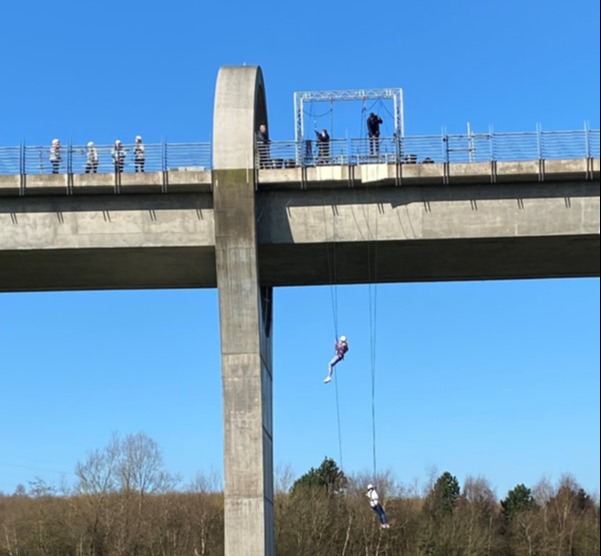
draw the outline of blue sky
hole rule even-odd
[[[599,3],[593,0],[547,1],[382,2],[358,10],[339,0],[327,3],[225,2],[209,6],[191,1],[103,4],[66,1],[52,2],[1,3],[0,59],[4,72],[0,112],[0,145],[47,144],[55,137],[76,142],[130,142],[140,133],[146,142],[210,141],[215,80],[220,65],[261,64],[265,77],[272,140],[294,138],[293,91],[403,87],[407,135],[465,132],[468,120],[475,130],[519,131],[581,129],[585,121],[599,129]],[[349,337],[351,351],[338,370],[344,470],[368,473],[372,466],[371,367],[372,331],[376,333],[377,462],[379,470],[391,470],[400,482],[425,484],[432,469],[449,470],[462,482],[468,474],[486,476],[501,498],[517,483],[532,485],[545,476],[553,481],[568,471],[590,492],[599,492],[599,279],[379,285],[377,291],[377,326],[370,329],[368,286],[338,287],[338,328]],[[223,439],[217,301],[217,291],[207,290],[0,294],[0,491],[10,492],[38,476],[51,483],[73,480],[73,468],[90,451],[105,446],[114,431],[122,435],[144,431],[161,445],[168,470],[189,480],[197,473],[221,473]],[[274,399],[275,464],[289,465],[298,476],[327,456],[339,459],[335,389],[322,383],[332,350],[333,320],[329,287],[277,289],[275,296]],[[350,132],[361,125],[360,114],[335,125]]]

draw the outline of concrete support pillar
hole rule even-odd
[[[261,287],[258,265],[255,203],[254,134],[260,123],[267,123],[264,88],[260,68],[256,67],[221,68],[218,76],[215,101],[213,139],[213,189],[217,282],[219,294],[225,438],[225,556],[271,556],[275,555],[273,500],[272,392],[272,289]]]

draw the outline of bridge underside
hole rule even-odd
[[[259,264],[262,284],[270,286],[290,286],[388,282],[480,280],[600,276],[599,256],[600,244],[598,235],[518,238],[416,240],[367,242],[352,242],[333,244],[273,244],[259,246]],[[154,248],[131,248],[0,251],[0,291],[30,291],[163,288],[216,288],[215,256],[213,247],[158,247]]]

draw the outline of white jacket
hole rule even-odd
[[[374,488],[367,491],[366,496],[369,498],[370,506],[373,507],[377,506],[379,503],[379,497],[377,492],[375,488]]]

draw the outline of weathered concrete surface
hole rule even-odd
[[[158,287],[196,287],[200,281],[215,287],[213,200],[209,194],[77,196],[25,197],[0,199],[0,291],[13,291]]]
[[[567,179],[546,182],[421,184],[395,186],[370,183],[351,187],[328,181],[305,189],[271,186],[256,193],[260,283],[269,286],[328,284],[331,280],[329,268],[335,261],[337,280],[343,283],[365,283],[375,271],[382,282],[406,281],[599,276],[599,180]],[[214,258],[215,230],[212,193],[164,194],[53,195],[0,198],[0,291],[75,289],[189,287],[215,287],[217,283]],[[369,250],[377,260],[367,259]],[[255,175],[245,171],[245,179]]]
[[[272,289],[260,287],[255,206],[255,172],[246,169],[254,167],[254,132],[258,127],[257,116],[262,113],[261,123],[266,123],[264,86],[260,69],[255,67],[242,68],[221,68],[217,82],[214,117],[214,192],[215,250],[220,313],[222,372],[224,398],[225,556],[274,556],[275,550],[273,499],[272,376]]]

